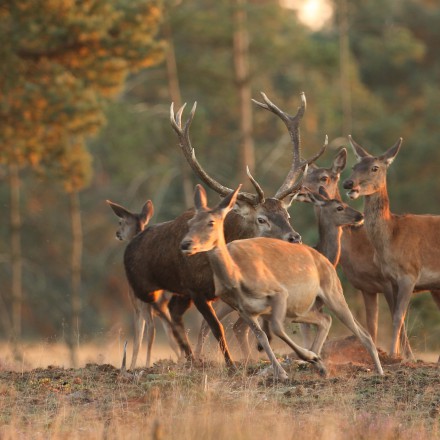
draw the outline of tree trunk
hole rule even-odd
[[[20,185],[19,166],[16,164],[9,164],[9,171],[10,199],[10,214],[11,236],[11,270],[12,274],[11,291],[12,313],[12,336],[15,349],[21,338],[22,332],[22,305],[23,299],[22,274],[21,230],[20,199]]]
[[[164,31],[168,45],[166,53],[166,62],[168,81],[168,87],[171,100],[174,103],[175,109],[181,108],[182,102],[179,81],[172,34],[172,31],[169,19],[166,19],[164,26]],[[185,207],[189,208],[193,206],[193,185],[190,176],[188,165],[183,155],[179,154],[179,163],[181,172]]]
[[[239,94],[240,106],[240,123],[241,139],[239,169],[240,182],[244,183],[248,181],[246,173],[246,165],[253,172],[255,164],[253,136],[252,138],[253,128],[251,94],[248,57],[249,47],[249,38],[247,30],[247,5],[246,0],[235,0],[233,18],[234,25],[233,46],[233,54],[235,74],[235,78]]]
[[[343,117],[342,122],[342,134],[345,136],[349,135],[352,131],[352,115],[351,92],[351,87],[349,71],[349,62],[350,58],[349,49],[349,36],[348,31],[349,27],[348,22],[348,11],[347,0],[339,0],[338,4],[339,20],[339,31],[340,53],[340,75],[341,95],[342,113]]]
[[[82,258],[83,238],[79,194],[76,190],[70,193],[70,209],[72,233],[71,275],[71,309],[70,330],[68,339],[68,343],[70,350],[72,367],[76,367],[78,363],[78,357],[77,350],[79,346],[80,328],[81,294],[81,272]]]

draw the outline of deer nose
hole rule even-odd
[[[356,221],[359,222],[363,220],[364,218],[363,214],[359,213],[356,217]]]
[[[348,179],[343,182],[343,188],[346,189],[352,189],[354,184],[353,180]]]
[[[300,234],[295,232],[290,234],[289,235],[287,239],[288,242],[293,243],[300,243],[302,242],[302,238]]]
[[[183,240],[181,243],[180,248],[182,251],[186,251],[189,250],[192,244],[192,240]]]

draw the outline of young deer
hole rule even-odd
[[[179,295],[172,298],[169,305],[170,312],[173,323],[178,330],[179,342],[187,358],[194,359],[183,325],[182,316],[193,302],[208,323],[218,342],[226,362],[231,367],[233,363],[224,334],[223,327],[217,318],[211,303],[215,298],[212,270],[205,255],[196,256],[189,261],[180,252],[179,245],[188,230],[188,222],[194,215],[192,210],[184,213],[172,221],[148,227],[132,239],[126,249],[124,256],[124,264],[130,285],[136,297],[148,302],[154,301],[156,290],[167,290]],[[294,162],[294,163],[280,188],[272,198],[266,198],[262,189],[255,180],[251,178],[257,194],[242,192],[237,193],[237,202],[233,209],[225,219],[225,234],[227,242],[235,239],[259,236],[269,236],[285,240],[289,243],[294,243],[300,240],[300,236],[290,225],[287,209],[291,202],[291,194],[300,184],[296,180],[307,162]],[[229,194],[231,190],[217,182],[204,171],[197,160],[190,141],[189,131],[195,112],[195,104],[186,123],[182,125],[181,118],[184,106],[175,114],[171,104],[170,113],[171,124],[178,137],[182,151],[195,173],[212,189],[222,196]],[[291,125],[298,124],[305,107],[305,97],[303,103]],[[310,161],[317,159],[324,149]]]
[[[147,343],[146,364],[147,369],[151,364],[151,353],[156,331],[154,320],[155,312],[154,308],[149,304],[142,301],[135,296],[131,288],[129,288],[129,297],[133,306],[134,316],[134,336],[133,351],[130,369],[135,369],[138,355],[142,341],[145,327],[146,325],[146,339]],[[146,227],[154,212],[153,203],[149,200],[144,204],[140,213],[133,213],[121,206],[107,199],[107,203],[119,219],[119,226],[116,232],[116,238],[121,241],[129,241]],[[171,297],[170,293],[162,291],[158,293],[158,297],[156,305],[169,320],[162,319],[162,323],[168,339],[170,346],[179,359],[181,355],[181,351],[173,335],[172,329],[169,324],[170,318],[168,308],[168,304]]]
[[[394,296],[391,282],[384,277],[379,266],[374,262],[374,249],[369,239],[364,226],[347,226],[343,230],[341,241],[341,250],[339,262],[348,281],[361,292],[365,307],[367,328],[375,344],[377,340],[378,322],[378,291],[383,293],[392,315],[394,307]],[[302,184],[314,192],[318,191],[320,187],[324,187],[328,193],[330,198],[341,200],[341,196],[338,187],[340,176],[346,165],[347,152],[344,147],[335,157],[331,166],[327,168],[312,165],[305,176]],[[404,326],[401,333],[400,344],[405,356],[412,357],[411,349]],[[325,229],[326,216],[318,206],[315,211],[318,222],[319,230]]]
[[[316,301],[323,303],[358,337],[371,355],[378,373],[383,374],[377,351],[368,333],[357,324],[345,301],[339,279],[334,268],[327,258],[308,246],[300,244],[292,245],[282,241],[263,237],[234,241],[226,244],[223,229],[224,218],[234,205],[239,188],[226,197],[213,209],[208,208],[206,194],[202,186],[197,185],[194,198],[196,213],[189,223],[189,231],[183,239],[180,248],[187,257],[206,251],[214,274],[215,294],[239,312],[241,318],[250,326],[272,363],[275,378],[285,380],[288,376],[274,355],[267,338],[258,321],[258,316],[265,316],[270,322],[273,332],[291,347],[300,358],[315,365],[321,373],[325,373],[325,367],[318,355],[297,345],[284,331],[283,321],[286,317],[296,322],[320,323],[322,314],[315,305]],[[317,331],[325,333],[326,329],[321,328]]]
[[[400,149],[402,141],[401,137],[393,146],[380,156],[372,156],[349,136],[350,143],[358,162],[353,168],[352,174],[343,184],[344,188],[349,190],[347,194],[352,200],[361,196],[365,196],[365,229],[374,249],[374,260],[385,278],[392,284],[395,301],[393,309],[393,333],[390,354],[396,357],[399,353],[399,339],[411,296],[414,291],[430,290],[436,304],[440,309],[440,216],[407,214],[403,215],[393,214],[390,210],[386,178],[388,168],[394,160]]]
[[[336,267],[339,261],[341,247],[340,244],[342,233],[342,227],[350,225],[355,226],[360,226],[363,222],[363,215],[358,211],[339,200],[331,198],[322,186],[319,189],[319,193],[315,193],[304,187],[294,198],[298,201],[311,203],[321,210],[321,222],[319,226],[319,242],[313,247],[323,255]],[[325,339],[316,339],[312,344],[309,326],[301,325],[301,332],[303,336],[304,345],[319,355],[321,351]],[[233,327],[245,358],[249,355],[249,351],[247,339],[247,332],[236,323]],[[216,308],[217,316],[221,320],[234,310],[225,303],[219,303],[220,307]],[[202,325],[199,336],[199,340],[196,352],[201,352],[203,345],[203,341],[210,329],[206,325]],[[322,314],[321,326],[330,329],[331,323],[331,316]],[[270,341],[270,328],[264,325],[264,329]],[[263,349],[260,345],[258,349]]]

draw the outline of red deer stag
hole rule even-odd
[[[300,358],[316,366],[322,374],[326,373],[326,368],[317,354],[299,346],[286,334],[283,324],[286,317],[295,322],[315,323],[318,315],[322,314],[314,304],[318,301],[326,305],[360,340],[370,353],[378,373],[383,374],[377,351],[368,333],[357,324],[350,311],[343,295],[341,284],[334,268],[327,258],[315,250],[305,245],[299,244],[292,245],[282,241],[264,237],[234,241],[226,244],[223,229],[223,222],[228,212],[232,209],[240,187],[222,200],[215,208],[211,209],[207,206],[206,193],[201,185],[197,185],[194,198],[196,212],[194,218],[190,220],[188,232],[181,242],[181,251],[191,259],[197,254],[206,252],[214,274],[215,295],[239,312],[241,318],[248,324],[263,347],[272,363],[275,379],[287,380],[288,376],[272,351],[265,333],[260,326],[257,317],[262,316],[269,320],[273,332],[291,347]]]
[[[306,100],[304,92],[301,93],[301,105],[294,116],[287,113],[282,110],[277,106],[261,91],[264,103],[251,99],[254,103],[278,116],[283,122],[287,129],[291,139],[293,153],[292,166],[283,184],[277,192],[274,197],[280,199],[289,189],[289,185],[295,181],[298,170],[304,166],[304,162],[301,161],[300,154],[301,147],[300,128],[299,126],[306,109]],[[247,339],[248,328],[239,317],[239,319],[234,326],[234,331],[239,342],[245,359],[249,357],[250,351]],[[205,172],[200,172],[199,167],[192,159],[193,151],[191,147],[186,147],[181,143],[184,153],[196,174],[211,188],[215,189],[209,179],[204,176]],[[204,342],[209,331],[208,323],[203,322],[199,332],[196,354],[199,358],[202,352]],[[227,305],[221,304],[217,307],[220,315],[220,321],[232,311]],[[327,136],[324,144],[319,153],[306,162],[308,166],[314,163],[324,152],[327,146],[328,141]],[[228,194],[228,192],[223,192],[222,195]],[[271,237],[280,238],[275,236]],[[228,237],[226,236],[228,242]]]
[[[216,316],[211,304],[215,298],[213,276],[207,257],[201,254],[188,261],[179,250],[181,240],[188,231],[188,221],[194,216],[191,209],[172,221],[148,227],[132,239],[125,250],[124,263],[129,283],[136,297],[147,302],[153,301],[158,290],[167,290],[179,295],[171,300],[169,306],[173,323],[180,331],[178,332],[187,358],[194,359],[183,325],[182,316],[193,302],[207,322],[218,342],[226,362],[229,366],[233,365],[222,327]],[[238,193],[236,206],[225,219],[225,235],[227,241],[256,236],[267,236],[279,238],[294,243],[300,240],[300,235],[294,231],[289,223],[287,209],[291,201],[292,195],[300,184],[295,182],[305,163],[300,163],[299,167],[291,169],[289,174],[273,198],[265,198],[263,190],[253,178],[250,178],[258,194],[243,192]],[[195,104],[186,123],[182,126],[181,116],[184,106],[175,114],[171,104],[170,117],[172,126],[177,134],[180,146],[186,158],[197,175],[209,186],[222,196],[229,194],[231,190],[217,182],[204,171],[197,160],[189,138],[189,131],[194,115],[196,106]],[[305,99],[298,111],[298,120],[302,116],[305,106]],[[324,149],[308,162],[316,160]]]
[[[384,277],[391,282],[394,291],[395,303],[393,310],[393,331],[390,355],[395,356],[399,355],[399,338],[411,296],[414,291],[430,290],[436,304],[440,307],[440,286],[440,216],[407,214],[403,215],[393,214],[390,210],[386,178],[388,168],[394,160],[400,149],[402,142],[402,137],[393,146],[380,156],[372,156],[349,136],[350,144],[358,161],[353,168],[351,176],[343,182],[343,187],[349,190],[347,194],[352,200],[364,195],[365,201],[365,229],[374,249],[374,261],[381,270]]]
[[[146,339],[147,343],[146,362],[146,368],[150,367],[151,363],[151,353],[156,331],[154,322],[155,310],[151,305],[140,300],[134,295],[132,289],[129,289],[129,297],[133,306],[134,318],[134,334],[133,351],[130,369],[135,369],[138,355],[142,342],[145,326],[146,328]],[[107,199],[107,203],[119,219],[119,225],[115,235],[118,240],[128,242],[146,227],[154,212],[154,208],[150,199],[144,205],[140,213],[133,213],[125,208]],[[162,319],[162,324],[167,335],[170,346],[179,359],[181,355],[178,345],[173,335],[172,329],[169,324],[171,319],[168,309],[168,304],[172,294],[166,292],[158,294],[157,306],[167,318],[167,320]]]
[[[378,291],[383,293],[392,315],[394,307],[394,296],[391,282],[384,277],[379,267],[374,261],[374,249],[369,239],[364,226],[357,225],[344,227],[341,242],[341,252],[339,262],[348,281],[357,289],[361,291],[365,307],[367,328],[375,344],[377,340],[378,322]],[[341,196],[338,187],[340,176],[346,165],[347,151],[343,147],[335,157],[331,166],[327,168],[314,165],[310,166],[302,183],[313,192],[318,191],[320,187],[324,187],[328,193],[330,198],[341,200]],[[404,326],[403,327],[400,341],[403,352],[408,358],[413,356]],[[321,212],[320,208],[316,207],[315,211],[318,222],[319,230],[325,229],[326,215]],[[332,262],[332,258],[327,255]]]

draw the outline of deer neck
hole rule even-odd
[[[318,243],[315,248],[322,254],[336,267],[339,262],[341,250],[341,244],[342,228],[334,225],[329,225],[324,222],[324,217],[321,213],[319,216],[319,221],[318,225],[319,229],[319,239]]]
[[[221,286],[229,290],[237,287],[239,278],[239,269],[230,255],[223,233],[217,242],[217,246],[208,252],[208,255],[212,270],[214,274],[214,279],[216,279],[220,282]]]
[[[364,211],[365,223],[365,227],[370,240],[374,247],[377,249],[385,245],[390,239],[392,223],[391,222],[392,216],[389,205],[389,199],[386,186],[383,186],[380,190],[373,194],[365,196],[365,207]]]

